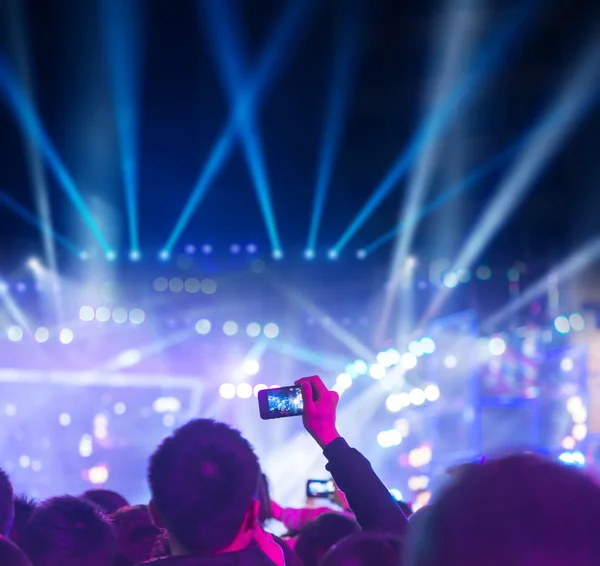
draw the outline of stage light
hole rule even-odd
[[[570,324],[569,319],[565,316],[557,316],[554,321],[554,326],[557,332],[561,334],[567,334],[570,330]]]
[[[311,260],[315,258],[315,251],[311,249],[308,249],[304,251],[304,258],[307,260]]]
[[[520,279],[520,274],[519,270],[515,268],[512,268],[507,271],[507,277],[509,281],[514,282],[518,282]]]
[[[184,249],[185,253],[189,255],[192,255],[196,253],[196,247],[192,244],[187,244]]]
[[[201,286],[200,281],[196,278],[189,278],[185,280],[185,285],[184,285],[186,292],[194,294],[199,292],[201,288]]]
[[[241,248],[239,244],[232,244],[230,247],[230,252],[233,254],[238,254],[241,250]]]
[[[405,438],[409,435],[410,429],[410,425],[408,419],[404,418],[398,418],[394,424],[394,428],[399,431],[403,438]],[[410,402],[408,398],[408,394],[402,393],[398,395],[400,401],[404,404],[401,406],[405,407],[410,405]],[[402,396],[406,396],[406,404],[401,399]]]
[[[573,426],[572,433],[573,438],[578,441],[582,441],[586,438],[587,434],[587,425],[584,423],[578,423]]]
[[[408,482],[408,486],[410,490],[414,492],[421,491],[427,489],[429,482],[429,477],[425,475],[419,476],[413,476],[409,478]]]
[[[495,356],[499,356],[503,355],[506,351],[506,343],[501,337],[495,337],[490,340],[488,345],[490,353]]]
[[[10,326],[7,331],[7,336],[9,340],[13,342],[17,342],[21,340],[23,338],[24,332],[23,334],[23,329],[19,326],[14,325],[16,326]]]
[[[159,277],[154,280],[153,287],[155,291],[162,292],[167,290],[168,288],[169,283],[166,277]]]
[[[217,284],[215,280],[211,279],[205,279],[201,281],[200,287],[201,291],[205,294],[210,295],[214,294],[217,290]]]
[[[564,358],[561,362],[561,367],[562,371],[567,372],[568,372],[572,371],[574,367],[574,363],[572,359],[570,358]]]
[[[181,411],[181,403],[179,399],[171,396],[172,397],[161,397],[156,399],[153,403],[152,407],[155,412],[160,414],[165,413],[175,413]]]
[[[86,251],[80,251],[78,255],[79,259],[82,261],[87,261],[89,258],[90,257],[88,252]]]
[[[421,447],[413,449],[409,453],[408,459],[409,463],[412,467],[419,468],[424,466],[430,463],[432,458],[432,449],[426,445]]]
[[[175,417],[171,414],[166,414],[165,416],[164,414],[162,421],[164,426],[168,428],[174,426],[175,422]]]
[[[457,270],[458,279],[459,278],[460,283],[468,283],[471,279],[471,275],[469,270],[464,268]]]
[[[264,326],[263,332],[266,338],[272,339],[276,338],[279,334],[279,328],[277,324],[273,323],[269,323]]]
[[[413,341],[409,343],[408,348],[409,352],[416,356],[417,357],[421,357],[424,353],[423,348],[420,342],[414,341]]]
[[[89,482],[95,485],[100,485],[104,484],[108,481],[109,477],[109,473],[108,469],[105,465],[93,466],[89,471]]]
[[[338,251],[334,249],[330,249],[327,254],[327,257],[331,260],[335,260],[339,257],[339,253]]]
[[[225,383],[220,386],[219,392],[221,397],[225,399],[230,399],[234,398],[236,393],[236,386],[230,383]]]
[[[389,491],[389,492],[396,501],[403,501],[402,493],[398,489],[394,488],[390,488]]]
[[[128,318],[128,314],[127,310],[121,307],[116,307],[112,312],[112,318],[115,323],[122,324],[127,322]]]
[[[487,266],[482,265],[484,266],[479,266],[476,271],[476,275],[479,280],[485,281],[490,279],[492,275],[492,273],[491,269]]]
[[[415,388],[410,391],[409,396],[411,403],[416,406],[420,406],[425,402],[426,398],[425,393],[421,388]]]
[[[280,260],[283,258],[283,254],[282,250],[278,249],[274,249],[272,253],[272,258],[275,260]]]
[[[386,399],[386,406],[387,410],[394,413],[401,411],[405,407],[403,403],[403,399],[397,394],[391,395]]]
[[[268,388],[268,386],[264,384],[257,384],[253,389],[253,393],[254,397],[258,397],[259,392],[263,390],[267,390]]]
[[[247,383],[240,383],[237,387],[237,396],[242,399],[247,399],[253,396],[253,389],[251,385]]]
[[[65,328],[61,330],[59,335],[59,339],[61,343],[66,345],[72,343],[74,338],[74,334],[73,331],[67,328]]]
[[[377,441],[379,445],[383,448],[389,448],[394,446],[398,446],[402,441],[402,437],[400,433],[394,429],[383,431],[377,434]]]
[[[28,468],[30,465],[31,461],[29,457],[30,456],[22,455],[19,460],[19,463],[22,468]]]
[[[93,308],[89,306],[82,306],[79,311],[79,317],[81,321],[88,322],[93,321],[95,317],[95,313]]]
[[[582,315],[578,313],[572,313],[569,318],[569,322],[572,329],[577,332],[583,331],[585,327],[585,321]]]
[[[388,360],[391,366],[397,365],[401,361],[401,357],[400,353],[397,349],[393,348],[387,350],[387,354]]]
[[[27,260],[26,264],[27,268],[31,270],[32,271],[39,271],[42,267],[40,262],[37,258],[33,257]]]
[[[357,259],[362,260],[366,258],[367,256],[367,251],[364,249],[359,249],[358,251],[357,249],[356,255]]]
[[[246,332],[248,336],[254,338],[258,337],[261,333],[262,330],[260,324],[256,323],[257,322],[252,322],[247,325]]]
[[[452,289],[450,288],[455,288],[459,283],[459,278],[457,274],[453,272],[450,272],[445,275],[443,279],[443,282],[446,287]]]
[[[568,412],[572,414],[573,413],[583,407],[583,401],[581,397],[579,396],[572,396],[567,400],[566,407]]]
[[[48,341],[50,334],[48,329],[44,327],[40,327],[36,330],[35,334],[35,338],[38,343],[44,343]]]
[[[213,250],[213,247],[209,244],[204,244],[201,249],[203,254],[207,255],[211,254]]]
[[[67,413],[61,413],[59,416],[59,423],[63,426],[65,427],[70,425],[71,423],[71,416]]]
[[[209,320],[205,319],[202,319],[196,322],[195,328],[196,332],[201,335],[205,335],[209,333],[211,329],[211,324]]]
[[[377,380],[381,379],[385,376],[386,372],[386,370],[384,366],[379,364],[372,364],[369,369],[369,374],[372,378]]]
[[[117,402],[114,406],[113,410],[116,415],[121,415],[125,414],[126,410],[126,406],[125,403],[121,402]]]
[[[108,261],[112,261],[116,260],[117,256],[116,252],[112,250],[108,250],[105,255],[105,259]]]
[[[378,364],[386,368],[391,367],[392,364],[390,358],[389,353],[386,351],[382,351],[377,354],[376,359]]]
[[[429,337],[425,337],[420,340],[420,344],[422,349],[425,354],[432,354],[435,352],[436,346],[434,341]]]
[[[40,461],[38,460],[33,460],[31,464],[31,468],[34,472],[38,472],[41,471],[42,467],[42,465]]]
[[[440,397],[440,391],[438,386],[434,384],[430,384],[425,387],[424,391],[425,399],[431,402],[437,401]]]
[[[15,416],[17,412],[17,407],[13,404],[7,404],[5,407],[5,414],[8,416]]]
[[[346,373],[342,373],[337,376],[336,381],[336,385],[340,388],[345,390],[352,386],[352,377]]]
[[[91,456],[93,451],[93,440],[92,436],[88,434],[84,434],[81,438],[79,442],[79,452],[80,456],[86,458]]]
[[[577,424],[581,424],[586,423],[587,419],[587,411],[586,407],[582,405],[574,410],[572,411],[571,415],[573,422]]]
[[[354,370],[357,374],[359,376],[367,374],[369,370],[368,366],[364,360],[359,359],[354,362]]]
[[[141,324],[145,321],[145,317],[146,317],[145,313],[142,309],[138,308],[134,308],[129,311],[129,321],[133,324]]]
[[[168,261],[170,257],[170,253],[168,250],[164,249],[159,252],[159,256],[158,256],[161,261]]]
[[[281,387],[281,386],[277,384],[274,384],[270,386],[269,385],[268,389],[277,389]]]
[[[136,262],[141,260],[141,251],[136,249],[137,250],[131,250],[129,254],[129,259],[132,261]]]
[[[97,308],[95,314],[96,320],[102,322],[106,322],[110,320],[111,316],[111,312],[109,308],[107,307],[102,306]]]
[[[452,355],[450,355],[445,357],[444,362],[445,367],[449,369],[453,369],[457,367],[458,363],[458,361],[456,357]]]
[[[182,291],[184,287],[184,283],[182,279],[178,277],[174,277],[169,280],[169,290],[175,293],[178,293]]]
[[[236,322],[232,321],[227,321],[223,326],[223,331],[227,336],[231,336],[235,335],[238,331],[238,326]]]
[[[576,443],[575,439],[571,436],[566,436],[568,437],[563,438],[561,442],[561,447],[566,450],[571,450],[575,447]]]
[[[243,370],[246,375],[256,375],[260,370],[260,365],[258,361],[253,359],[249,359],[244,362],[243,366]]]
[[[247,253],[251,254],[255,254],[258,250],[256,244],[251,243],[247,245],[246,248]]]
[[[406,353],[401,356],[400,362],[402,366],[403,367],[408,370],[409,369],[413,369],[417,364],[417,358],[414,354],[410,353]]]

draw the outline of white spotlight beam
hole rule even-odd
[[[57,284],[52,286],[52,293],[57,319],[59,324],[63,321],[64,310],[58,275],[55,244],[52,233],[52,218],[46,178],[43,163],[38,149],[32,138],[25,136],[27,151],[28,168],[34,192],[36,206],[40,219],[43,246],[47,264],[55,277]],[[17,68],[24,89],[33,99],[33,83],[29,61],[27,36],[22,9],[22,3],[18,0],[11,0],[9,6],[9,16],[12,23],[9,26],[10,42],[14,51]]]
[[[355,336],[350,332],[335,322],[333,318],[317,307],[314,303],[298,292],[292,289],[288,286],[278,282],[273,279],[273,283],[277,286],[282,293],[294,302],[308,314],[315,318],[316,323],[331,334],[335,338],[349,349],[353,354],[370,362],[375,362],[377,355],[366,346]]]
[[[451,0],[447,3],[442,32],[443,38],[434,56],[440,60],[440,78],[425,96],[428,111],[433,115],[442,107],[461,74],[465,72],[465,64],[471,51],[479,9],[462,0]],[[433,139],[424,149],[411,173],[405,198],[398,222],[406,227],[397,238],[390,268],[390,280],[393,282],[399,268],[407,259],[418,223],[409,221],[417,217],[427,195],[439,161],[439,156],[442,145],[441,140]]]
[[[548,291],[557,282],[568,280],[574,277],[590,266],[600,258],[600,237],[596,237],[581,248],[535,283],[529,287],[516,299],[512,301],[492,315],[487,320],[483,322],[482,327],[486,331],[492,329],[498,324],[502,322],[515,313],[526,307],[534,300]]]
[[[451,271],[471,267],[474,262],[486,248],[535,184],[549,162],[558,151],[588,110],[597,99],[600,89],[600,38],[594,37],[592,43],[585,50],[569,80],[550,109],[529,136],[529,141],[520,157],[501,183],[494,197],[475,226],[453,264]],[[428,308],[423,318],[422,325],[432,318],[438,312],[453,290],[447,287],[442,287]]]

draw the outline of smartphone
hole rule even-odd
[[[303,411],[303,400],[301,386],[289,386],[273,389],[268,389],[259,391],[258,398],[260,417],[265,420],[302,415]]]
[[[308,479],[306,486],[306,494],[307,498],[323,498],[332,499],[335,495],[335,486],[333,480],[312,480]]]

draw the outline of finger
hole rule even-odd
[[[315,396],[317,400],[323,397],[329,393],[329,391],[319,376],[315,375],[315,376],[306,377],[297,381],[302,383],[309,382],[312,386],[316,394]]]
[[[302,389],[302,393],[304,406],[304,412],[313,412],[315,409],[315,404],[313,396],[313,391],[311,383],[308,381],[301,381],[300,379],[301,383],[300,384]]]

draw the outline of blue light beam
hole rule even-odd
[[[419,155],[442,134],[444,130],[454,117],[457,110],[476,89],[491,69],[496,68],[504,52],[506,44],[520,27],[530,10],[526,9],[510,15],[507,21],[492,38],[476,60],[472,69],[425,119],[419,126],[409,144],[403,151],[384,179],[352,222],[336,243],[333,249],[339,253],[368,219],[406,174]]]
[[[311,3],[304,0],[295,0],[286,11],[283,20],[269,41],[265,50],[259,59],[259,63],[252,79],[248,83],[244,93],[240,97],[234,113],[231,114],[216,143],[211,151],[207,162],[198,180],[163,249],[165,253],[170,254],[196,209],[232,151],[233,145],[240,123],[246,114],[257,109],[264,96],[265,92],[275,78],[274,69],[280,68],[288,51],[281,48],[294,37],[299,25],[307,17]]]
[[[4,206],[14,213],[26,222],[38,229],[43,236],[47,238],[51,238],[65,249],[79,257],[83,252],[65,237],[54,231],[50,224],[39,220],[37,216],[28,210],[10,196],[4,191],[0,191],[0,205]]]
[[[600,91],[600,38],[594,37],[587,50],[582,51],[583,55],[564,88],[543,117],[533,130],[528,145],[502,181],[493,198],[471,231],[453,264],[451,271],[463,268],[469,268],[489,244],[526,196],[535,186],[537,181],[543,174],[552,158],[562,147],[564,143],[592,106],[597,102]],[[423,318],[423,324],[438,312],[453,290],[447,287],[442,287],[429,306]]]
[[[246,90],[246,74],[242,62],[244,50],[240,40],[241,33],[236,29],[236,22],[232,15],[231,3],[225,0],[199,1],[198,5],[208,17],[205,26],[211,37],[213,47],[212,52],[233,112],[236,113],[240,100],[240,94]],[[246,161],[253,180],[254,187],[265,223],[273,252],[281,251],[281,246],[271,198],[271,190],[260,137],[252,108],[241,108],[239,132]]]
[[[105,253],[109,252],[111,248],[106,240],[88,208],[75,183],[59,156],[50,139],[45,131],[30,99],[20,85],[4,56],[0,54],[0,91],[17,119],[21,127],[40,149],[48,165],[56,177],[60,186],[77,210]]]
[[[125,195],[130,249],[132,254],[139,254],[138,199],[138,190],[137,139],[139,120],[138,102],[141,61],[141,32],[140,25],[142,4],[137,0],[104,0],[101,5],[104,27],[105,42],[108,59],[108,68],[112,88]]]
[[[312,213],[306,249],[308,255],[313,254],[316,247],[319,229],[327,196],[344,126],[344,119],[347,111],[349,95],[353,81],[357,63],[357,56],[359,51],[361,31],[361,12],[358,8],[353,10],[346,8],[345,15],[344,28],[336,46],[334,57],[334,67],[331,87],[327,107],[327,118],[321,148]]]

